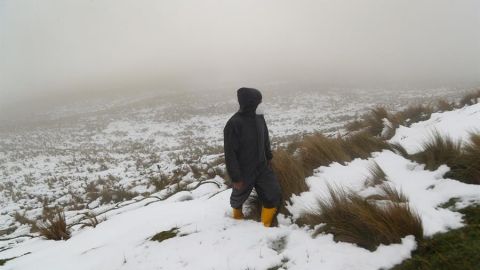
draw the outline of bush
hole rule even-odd
[[[66,240],[70,238],[70,232],[67,225],[64,212],[57,208],[54,213],[50,213],[45,216],[46,222],[43,224],[38,225],[40,235],[50,240]]]
[[[421,221],[418,215],[407,204],[392,202],[382,204],[378,204],[376,201],[368,200],[351,191],[346,191],[339,188],[329,188],[330,200],[318,200],[317,208],[313,210],[303,218],[311,225],[326,224],[318,229],[316,233],[329,233],[333,234],[336,241],[342,241],[356,244],[361,247],[371,250],[375,250],[380,244],[385,244],[400,243],[402,238],[408,235],[413,235],[418,239],[423,239],[423,229]]]

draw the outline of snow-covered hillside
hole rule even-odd
[[[190,191],[181,191],[163,201],[153,198],[142,200],[103,214],[107,219],[94,228],[75,226],[71,239],[64,241],[51,241],[38,238],[27,240],[1,252],[0,258],[16,258],[7,262],[1,269],[16,270],[113,269],[259,269],[384,269],[389,268],[409,257],[417,244],[413,236],[406,236],[400,244],[384,245],[372,252],[349,243],[335,242],[331,234],[321,234],[314,237],[312,229],[294,224],[292,219],[309,210],[315,200],[327,196],[327,185],[340,185],[366,196],[380,192],[374,187],[365,185],[372,164],[377,163],[385,172],[389,183],[404,193],[408,197],[410,206],[419,213],[424,227],[424,234],[428,236],[462,226],[462,217],[460,213],[439,206],[455,197],[457,209],[480,201],[480,186],[466,184],[442,176],[450,169],[443,165],[435,171],[425,170],[423,166],[390,151],[374,152],[371,158],[354,160],[346,165],[336,163],[316,169],[313,175],[306,180],[310,190],[292,198],[292,203],[287,206],[294,217],[279,216],[279,227],[266,228],[253,221],[239,221],[231,219],[228,199],[230,192],[218,176],[200,186],[192,185]],[[449,112],[433,114],[431,119],[408,127],[400,127],[391,141],[399,143],[411,153],[418,151],[418,146],[433,129],[457,139],[468,140],[469,131],[480,129],[480,104]],[[156,233],[172,230],[177,236],[160,242],[150,240]]]

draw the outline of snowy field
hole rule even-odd
[[[236,221],[230,218],[229,195],[222,158],[222,130],[226,121],[237,108],[235,98],[185,96],[176,99],[152,96],[130,102],[115,102],[92,108],[70,106],[53,110],[42,116],[48,121],[18,128],[7,123],[2,130],[0,145],[0,228],[1,238],[14,237],[30,233],[30,225],[19,221],[19,215],[30,220],[39,220],[45,207],[63,206],[70,224],[81,220],[85,213],[100,214],[103,221],[96,228],[72,226],[72,239],[57,242],[34,238],[22,237],[0,242],[0,259],[22,256],[5,264],[2,269],[262,269],[374,269],[389,268],[407,258],[416,246],[414,237],[406,237],[401,244],[382,246],[372,252],[351,244],[334,242],[332,234],[312,237],[313,230],[297,227],[290,218],[280,216],[280,227],[267,229],[252,221]],[[287,207],[295,218],[307,210],[315,199],[326,195],[326,185],[334,183],[348,187],[365,197],[379,191],[365,185],[371,164],[375,162],[386,172],[388,181],[407,195],[411,205],[421,216],[426,236],[462,226],[461,214],[437,206],[456,197],[458,207],[480,200],[480,187],[442,178],[448,169],[445,165],[433,172],[424,170],[422,166],[389,151],[374,153],[370,159],[357,159],[345,165],[334,164],[316,169],[314,175],[307,179],[310,190],[292,198],[292,204]],[[275,95],[267,92],[264,96],[267,122],[275,145],[297,136],[317,131],[333,134],[342,130],[343,124],[375,105],[384,104],[395,110],[410,105],[430,101],[435,97],[457,98],[462,94],[456,90],[435,90],[427,91],[402,91],[393,95],[382,91],[334,91],[323,93],[311,92]],[[408,127],[400,127],[391,141],[399,143],[411,153],[418,151],[418,146],[433,129],[458,139],[467,139],[469,131],[480,130],[480,105],[473,106],[450,112],[433,114],[431,119]],[[178,230],[178,236],[160,243],[148,240],[157,233],[171,229]],[[175,185],[163,182],[164,177],[181,179]]]

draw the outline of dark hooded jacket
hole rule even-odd
[[[255,172],[265,165],[267,160],[272,160],[272,155],[268,130],[263,115],[257,115],[255,111],[262,100],[262,95],[257,89],[249,88],[240,88],[237,92],[238,101],[240,106],[239,111],[232,116],[228,121],[224,129],[224,143],[225,159],[227,171],[232,181],[237,182],[242,180],[247,181],[254,179]]]

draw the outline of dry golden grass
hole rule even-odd
[[[400,118],[403,125],[409,126],[413,123],[428,120],[433,112],[434,112],[434,108],[432,106],[428,105],[414,105],[410,106],[398,113],[398,117]]]
[[[372,152],[380,151],[384,149],[392,149],[391,145],[386,142],[382,139],[375,136],[368,132],[364,131],[362,132],[358,132],[347,137],[341,138],[338,137],[332,138],[327,137],[321,134],[315,134],[306,136],[300,145],[299,152],[299,160],[303,167],[305,176],[311,175],[314,169],[323,166],[327,166],[333,162],[344,164],[356,158],[368,158]]]
[[[50,240],[66,240],[70,238],[70,231],[68,230],[64,212],[59,209],[56,209],[55,212],[45,216],[46,222],[42,224],[38,225],[40,235]]]
[[[374,152],[380,151],[384,149],[390,149],[390,145],[382,139],[371,134],[367,132],[358,132],[341,140],[341,145],[344,151],[350,158],[350,160],[356,158],[366,158],[370,157],[371,153]]]
[[[402,238],[408,235],[413,235],[418,239],[422,239],[423,235],[423,229],[421,221],[418,215],[407,204],[391,202],[387,203],[379,204],[374,201],[366,199],[350,191],[346,191],[339,188],[329,188],[330,196],[330,200],[319,200],[316,209],[312,209],[310,213],[303,218],[311,225],[326,224],[318,229],[317,233],[329,233],[333,234],[336,241],[342,241],[356,244],[361,247],[371,250],[375,250],[380,244],[385,244],[400,243]]]
[[[429,170],[436,170],[440,165],[445,164],[450,166],[452,170],[456,170],[455,169],[456,160],[459,159],[462,154],[462,150],[461,143],[453,141],[451,138],[442,136],[438,131],[434,131],[427,142],[423,143],[421,152],[410,156],[412,159],[420,163],[425,164],[425,168]]]
[[[378,164],[379,163],[374,162],[372,166],[369,168],[370,176],[365,182],[366,186],[374,186],[382,184],[386,181],[386,174],[383,170]]]
[[[454,102],[450,102],[444,99],[438,99],[435,108],[436,110],[441,112],[450,111],[455,109],[455,104]]]
[[[384,127],[384,120],[382,119],[390,119],[389,114],[386,108],[378,106],[378,107],[373,108],[370,112],[364,116],[364,120],[369,132],[374,135],[376,136],[381,134]]]
[[[366,123],[364,121],[360,120],[355,120],[350,122],[349,122],[345,125],[345,129],[350,132],[357,131],[358,131],[366,127]]]
[[[449,164],[452,166],[452,170],[447,174],[447,176],[461,181],[466,183],[473,184],[480,184],[480,132],[475,134],[471,134],[470,138],[470,142],[464,146],[462,154],[458,159],[454,160],[454,164]]]
[[[479,102],[480,100],[480,89],[472,92],[468,93],[464,96],[463,96],[459,102],[459,106],[461,107],[473,105]]]
[[[391,201],[397,203],[404,203],[408,202],[407,196],[402,192],[395,189],[396,188],[389,184],[385,184],[381,186],[381,192],[383,193],[378,194],[381,196],[377,199]]]
[[[342,164],[351,160],[351,158],[344,150],[342,146],[342,139],[336,138],[329,138],[317,132],[316,134],[305,136],[300,146],[300,154],[302,163],[306,173],[306,175],[310,175],[313,170],[314,169],[320,166],[324,166],[328,165],[333,162],[338,162]]]
[[[301,161],[300,161],[285,150],[280,149],[273,152],[272,168],[282,188],[282,199],[287,200],[294,194],[298,195],[303,192],[308,190],[308,187],[305,182],[305,175],[303,167]]]

